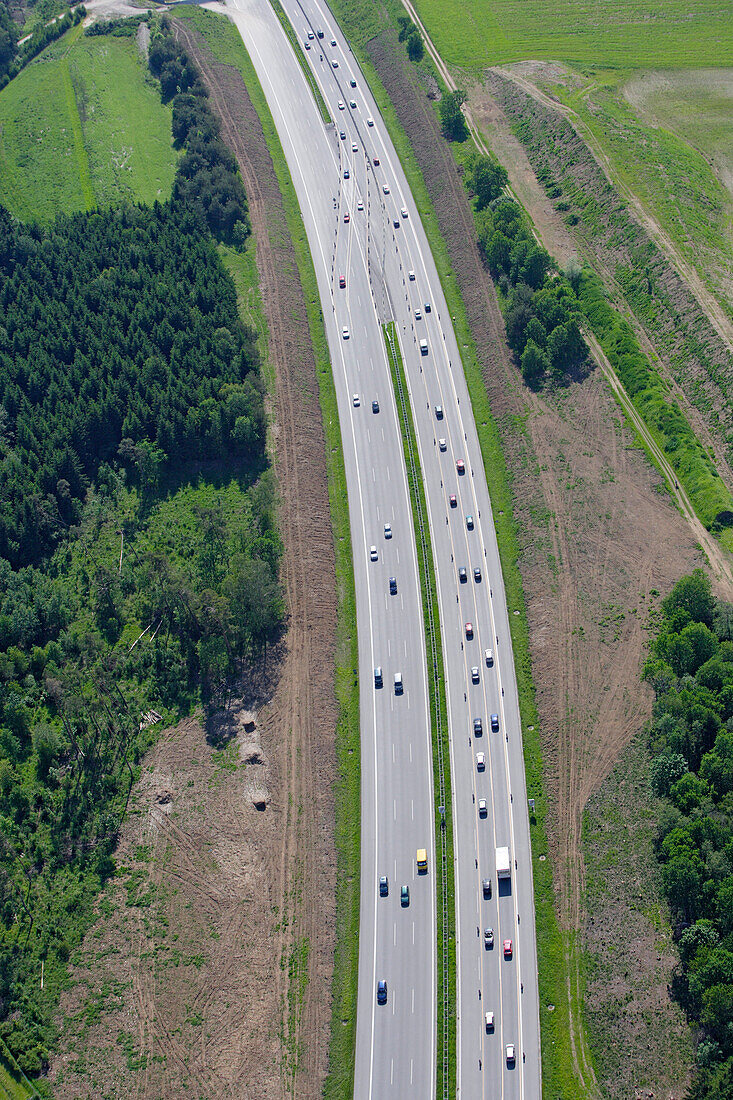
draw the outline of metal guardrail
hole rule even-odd
[[[448,933],[448,873],[443,728],[436,626],[433,611],[433,589],[425,528],[426,524],[419,489],[420,484],[415,459],[407,405],[392,327],[385,324],[385,331],[393,360],[399,405],[404,426],[408,464],[408,475],[412,484],[420,542],[422,550],[423,582],[426,596],[428,638],[430,650],[429,663],[432,667],[432,675],[435,710],[440,823],[440,844],[441,872],[439,902],[442,913],[442,944],[441,987],[438,994],[443,1000],[442,1035],[437,1038],[442,1051],[441,1068],[443,1100],[449,1100],[449,996],[448,963],[449,946]]]

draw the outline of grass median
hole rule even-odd
[[[408,479],[421,585],[421,593],[428,665],[428,683],[432,682],[430,701],[432,756],[433,761],[436,844],[437,951],[437,1037],[436,1096],[455,1095],[456,1075],[456,979],[454,862],[449,737],[437,594],[424,488],[404,370],[394,323],[384,325],[385,342],[398,409]]]

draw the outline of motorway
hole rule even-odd
[[[435,1096],[436,996],[435,846],[426,654],[415,546],[400,434],[381,326],[388,319],[396,322],[407,378],[424,481],[438,593],[450,736],[456,879],[458,1096],[538,1099],[541,1095],[538,994],[532,877],[520,723],[506,603],[490,504],[475,425],[453,329],[432,256],[400,163],[364,79],[329,9],[317,0],[282,0],[336,125],[323,125],[297,59],[267,0],[228,0],[227,11],[240,31],[266,95],[297,192],[317,276],[336,389],[347,479],[356,589],[360,679],[362,790],[361,908],[355,1097]],[[497,881],[494,855],[498,846],[510,848],[511,878]],[[429,850],[428,875],[417,875],[416,848]],[[379,979],[387,980],[387,1004],[376,1004]],[[384,687],[375,690],[373,669],[383,669]],[[380,897],[378,879],[388,875],[389,895]],[[484,928],[494,929],[494,948],[484,946]],[[401,885],[410,886],[409,906],[400,905]],[[396,672],[403,674],[403,694],[393,688]],[[503,957],[502,940],[512,939],[511,957]],[[484,879],[492,883],[491,898],[482,896]],[[494,1012],[494,1029],[486,1028],[485,1012]],[[397,579],[397,594],[390,594],[389,577]],[[506,1058],[509,1043],[516,1049],[513,1063]],[[474,735],[474,719],[481,718],[482,733]]]

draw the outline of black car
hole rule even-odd
[[[491,725],[491,729],[494,733],[499,731],[499,716],[496,714],[491,714],[490,719]]]
[[[473,572],[474,580],[477,583],[481,582],[482,576],[480,568],[476,567]]]
[[[379,413],[380,409],[379,403],[377,400],[373,400],[372,403],[372,412],[375,414]]]
[[[481,736],[483,731],[482,730],[482,718],[475,718],[473,721],[473,726],[474,736]]]
[[[387,998],[388,992],[386,980],[382,979],[378,981],[377,990],[377,1003],[382,1005],[387,1003]]]
[[[397,582],[395,577],[389,577],[389,590],[391,595],[397,594]]]

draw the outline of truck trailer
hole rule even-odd
[[[496,866],[498,879],[507,878],[511,878],[511,867],[510,863],[509,850],[507,846],[496,847]]]

